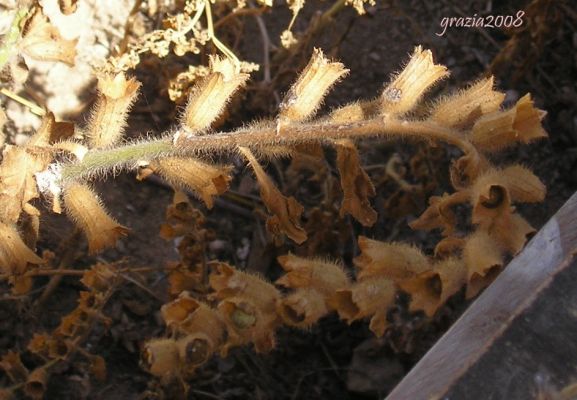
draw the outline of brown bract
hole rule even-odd
[[[277,188],[248,148],[239,147],[240,153],[247,159],[254,171],[259,184],[261,197],[269,212],[273,214],[267,221],[267,229],[274,235],[285,234],[299,245],[307,239],[307,235],[300,225],[300,219],[304,209],[292,196],[287,198]]]
[[[4,147],[2,163],[0,165],[0,205],[0,221],[6,223],[16,223],[18,220],[22,211],[30,215],[39,215],[39,212],[30,202],[39,196],[36,180],[34,174],[44,170],[47,166],[50,160],[50,155],[42,151],[36,151],[22,147],[8,145]]]
[[[361,168],[358,152],[353,142],[349,140],[341,140],[334,143],[337,151],[337,165],[340,175],[341,187],[343,191],[343,199],[340,210],[340,217],[350,214],[364,226],[371,226],[377,221],[377,214],[370,204],[369,198],[375,196],[375,188],[366,172]]]

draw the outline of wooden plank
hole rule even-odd
[[[431,349],[388,396],[386,400],[451,399],[533,399],[545,379],[554,387],[560,388],[577,378],[577,281],[577,192],[567,202],[547,223],[500,275]]]

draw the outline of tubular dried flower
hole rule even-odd
[[[381,96],[381,102],[382,113],[386,115],[394,115],[403,114],[413,109],[418,103],[426,91],[438,81],[450,75],[446,67],[442,65],[434,64],[431,50],[423,50],[421,46],[417,46],[409,62],[406,66],[384,90]]]
[[[186,107],[181,119],[182,125],[188,129],[191,134],[198,134],[208,129],[221,113],[231,97],[248,80],[249,75],[244,73],[240,73],[236,65],[228,58],[211,57],[210,64],[211,73],[207,76],[201,79],[191,90]],[[178,137],[174,139],[178,141]]]
[[[335,306],[341,319],[345,320],[349,324],[358,319],[370,317],[370,329],[375,335],[379,337],[383,335],[387,326],[387,322],[386,317],[388,312],[394,304],[397,287],[394,282],[386,278],[380,277],[371,277],[358,282],[347,289],[337,290],[335,298]]]
[[[276,284],[295,289],[300,288],[310,288],[316,290],[325,296],[330,296],[338,289],[346,288],[350,283],[349,277],[341,265],[333,262],[324,261],[319,259],[310,259],[296,256],[290,253],[289,254],[278,257],[278,261],[286,273],[276,281]]]
[[[47,387],[48,373],[45,367],[41,367],[33,370],[29,375],[24,385],[24,393],[33,399],[43,399]]]
[[[283,298],[278,307],[278,312],[285,324],[301,328],[306,328],[318,321],[322,317],[328,314],[330,310],[327,306],[325,296],[315,289],[309,288],[299,288]]]
[[[113,246],[120,237],[128,235],[129,229],[119,224],[109,216],[101,204],[101,201],[87,184],[72,183],[64,189],[64,202],[68,215],[87,236],[89,248],[89,252],[93,254],[98,252],[109,246]]]
[[[466,242],[463,249],[463,258],[467,267],[467,280],[468,282],[466,295],[468,299],[475,296],[484,288],[489,285],[504,266],[504,261],[503,252],[501,246],[490,236],[486,232],[478,230],[467,238]]]
[[[205,363],[213,355],[215,348],[212,339],[203,333],[196,333],[183,337],[176,342],[178,349],[181,366],[182,371],[189,375],[193,373],[195,369]]]
[[[257,352],[267,352],[274,348],[276,342],[275,335],[275,329],[278,327],[279,321],[276,311],[276,301],[273,305],[272,311],[267,307],[263,307],[254,300],[244,296],[228,297],[219,303],[218,309],[223,317],[228,328],[228,335],[226,343],[221,349],[221,353],[225,356],[231,347],[253,343]]]
[[[500,107],[505,98],[505,94],[494,90],[494,77],[482,79],[468,88],[451,95],[444,97],[433,106],[431,113],[430,119],[446,126],[454,127],[464,129],[470,128],[477,119],[482,116],[499,110]]]
[[[368,277],[382,277],[396,281],[409,278],[430,269],[430,264],[428,259],[420,250],[413,246],[403,243],[386,243],[370,239],[360,235],[357,242],[362,253],[352,261],[359,270],[357,277],[361,281]]]
[[[177,188],[188,188],[200,197],[209,209],[214,205],[214,197],[227,191],[231,179],[230,172],[232,168],[228,166],[217,166],[206,163],[196,159],[175,157],[169,157],[160,159],[152,164],[153,168],[170,183]]]
[[[330,62],[324,55],[322,50],[315,48],[310,61],[286,95],[280,106],[279,119],[280,125],[296,122],[304,121],[313,115],[320,106],[327,92],[336,82],[344,77],[349,71],[343,64],[336,62]]]
[[[99,95],[96,105],[93,110],[87,129],[87,133],[89,144],[91,148],[102,148],[109,147],[115,144],[122,138],[126,124],[127,116],[131,106],[137,96],[140,85],[140,83],[133,78],[127,79],[122,72],[115,75],[104,75],[99,78],[98,85]]]
[[[548,136],[541,124],[541,120],[547,115],[544,111],[535,108],[530,95],[528,94],[517,101],[516,105],[508,111],[496,111],[478,118],[473,127],[470,135],[470,139],[475,146],[480,149],[487,152],[495,152],[510,146],[518,142],[524,143],[528,143]]]
[[[163,377],[174,376],[178,374],[180,365],[180,361],[178,347],[176,343],[173,339],[154,339],[146,343],[143,350],[141,362],[144,368],[157,377]]]
[[[37,264],[41,264],[45,262],[38,256],[24,243],[15,227],[0,222],[0,237],[3,239],[0,242],[0,269],[4,273],[11,274],[23,274],[26,270],[27,263]]]
[[[434,264],[432,270],[421,273],[415,277],[399,282],[400,288],[411,295],[410,311],[423,310],[427,316],[432,317],[436,312],[449,298],[460,290],[467,282],[467,271],[462,259],[451,257]]]

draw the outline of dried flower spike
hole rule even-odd
[[[89,250],[91,254],[97,253],[107,247],[115,245],[116,241],[122,236],[127,236],[129,229],[119,224],[109,216],[101,204],[100,200],[88,185],[82,184],[74,183],[67,186],[64,190],[64,203],[69,216],[86,235],[88,240]]]

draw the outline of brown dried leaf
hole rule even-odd
[[[358,152],[353,142],[349,140],[340,140],[335,143],[337,154],[337,165],[340,175],[341,185],[343,192],[343,200],[340,211],[341,218],[346,214],[350,214],[364,226],[371,226],[377,221],[377,214],[375,210],[371,208],[369,198],[376,194],[375,189],[367,173],[361,167]]]
[[[387,243],[370,239],[359,235],[358,242],[361,254],[353,260],[356,267],[360,270],[357,275],[358,280],[362,280],[373,277],[383,277],[395,281],[406,279],[431,269],[430,263],[427,257],[417,248],[408,244],[402,243]]]
[[[39,197],[36,181],[34,174],[45,170],[50,160],[49,154],[45,152],[28,152],[25,148],[8,145],[4,148],[2,163],[0,166],[0,203],[2,206],[0,209],[0,221],[6,223],[16,223],[18,220],[23,209],[27,214],[36,215],[40,213],[29,202],[34,199]]]
[[[267,221],[267,229],[274,235],[285,234],[299,245],[307,239],[307,235],[300,225],[300,218],[304,209],[293,197],[286,197],[279,191],[248,148],[239,147],[239,150],[249,162],[254,171],[260,186],[260,191],[261,197],[269,212],[273,214]]]
[[[42,61],[59,61],[67,64],[73,67],[76,54],[76,45],[78,40],[66,40],[62,38],[58,29],[51,24],[49,20],[44,14],[41,6],[34,6],[29,17],[25,23],[23,30],[22,39],[19,45],[22,52],[27,55],[35,59]]]
[[[74,135],[74,131],[75,127],[73,122],[68,122],[56,121],[54,114],[51,112],[47,112],[42,119],[42,124],[33,136],[27,141],[27,146],[46,146],[64,140],[68,139]]]

